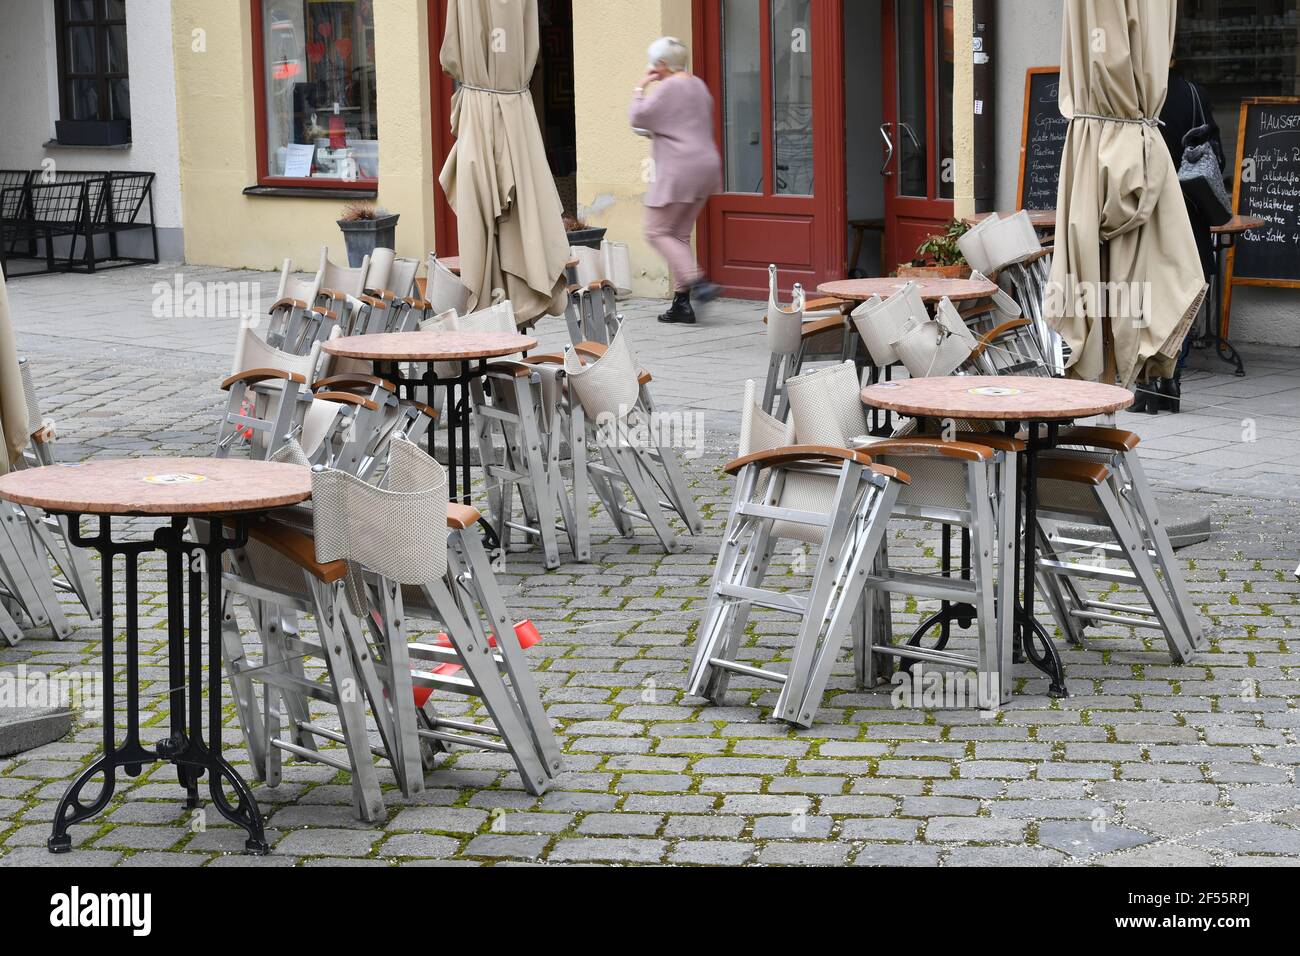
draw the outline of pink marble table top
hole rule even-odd
[[[105,515],[212,515],[266,510],[304,501],[311,496],[311,470],[298,465],[247,460],[188,457],[147,457],[143,458],[93,460],[76,464],[63,464],[20,470],[0,477],[0,498],[53,511]]]
[[[924,302],[933,303],[945,297],[955,302],[991,297],[999,288],[995,283],[986,280],[921,277],[911,279],[900,277],[873,278],[836,280],[820,284],[816,289],[820,294],[853,301],[865,301],[875,295],[885,298],[894,294],[909,281],[916,282]]]
[[[532,350],[538,345],[535,338],[515,333],[494,332],[417,331],[411,332],[371,334],[338,338],[325,342],[321,347],[326,353],[342,357],[374,361],[457,361],[499,357]]]
[[[1005,421],[1046,421],[1074,419],[1112,412],[1129,406],[1135,400],[1132,393],[1120,387],[1079,380],[1017,376],[944,376],[878,383],[862,389],[861,398],[865,404],[911,416]]]

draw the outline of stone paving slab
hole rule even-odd
[[[1242,384],[1267,375],[1284,394],[1300,376],[1300,362],[1278,349],[1257,365],[1248,351],[1248,379],[1199,372],[1192,385],[1222,409],[1135,420],[1153,445],[1222,426],[1219,471],[1183,461],[1200,447],[1147,462],[1154,481],[1209,511],[1215,534],[1184,551],[1191,593],[1207,624],[1212,648],[1192,665],[1172,666],[1162,641],[1109,625],[1091,630],[1088,648],[1062,646],[1072,697],[1053,701],[1039,672],[1018,665],[1013,702],[990,719],[971,711],[894,707],[889,688],[858,691],[847,659],[836,666],[816,727],[802,732],[768,720],[772,688],[737,677],[724,707],[709,707],[682,690],[731,488],[719,467],[734,452],[735,412],[744,378],[762,376],[767,360],[752,303],[721,303],[701,329],[662,328],[652,320],[659,303],[627,303],[640,360],[654,372],[658,403],[704,414],[703,454],[684,463],[707,527],[681,554],[664,555],[643,528],[634,539],[618,538],[602,514],[595,517],[592,561],[545,572],[534,553],[511,554],[500,576],[514,614],[536,621],[544,641],[528,653],[569,769],[554,790],[534,799],[501,756],[460,751],[441,759],[421,795],[402,799],[387,768],[380,768],[388,809],[381,827],[353,820],[345,773],[289,761],[279,788],[257,787],[274,851],[266,860],[242,857],[242,835],[210,813],[203,827],[185,812],[173,769],[160,765],[120,785],[104,815],[73,830],[74,852],[53,858],[43,848],[54,806],[71,776],[99,752],[99,714],[82,710],[69,738],[0,762],[0,865],[332,865],[567,863],[721,865],[1272,865],[1300,863],[1300,714],[1296,709],[1300,585],[1292,575],[1300,540],[1300,512],[1277,485],[1257,494],[1260,471],[1238,477],[1230,428],[1254,412],[1260,427],[1285,431],[1289,406]],[[37,363],[39,390],[66,461],[111,454],[205,453],[210,449],[236,320],[163,324],[149,314],[151,270],[124,270],[104,276],[21,279],[10,286],[22,349]],[[142,688],[148,741],[166,734],[163,569],[154,561],[142,570]],[[61,642],[36,634],[0,653],[0,671],[94,672],[99,662],[98,630],[70,603],[74,634]],[[743,655],[757,663],[787,660],[794,633],[790,621],[758,612]],[[935,529],[903,523],[891,527],[891,553],[917,567],[932,567],[938,550]],[[892,608],[897,629],[916,624],[934,605],[897,597]],[[247,770],[235,713],[228,704],[223,735],[235,766]],[[775,559],[794,590],[808,585],[794,550]],[[973,636],[958,631],[954,648],[971,647]],[[564,335],[550,328],[542,344],[553,347]],[[70,307],[86,298],[92,313]]]

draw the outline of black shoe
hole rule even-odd
[[[1156,414],[1158,408],[1159,396],[1154,393],[1154,381],[1138,384],[1135,389],[1135,400],[1128,410],[1132,413]]]
[[[680,291],[675,294],[670,307],[668,311],[658,316],[658,321],[665,323],[692,324],[696,323],[696,316],[691,304],[689,291]]]
[[[1160,379],[1157,387],[1160,394],[1159,405],[1160,411],[1168,411],[1172,413],[1180,413],[1180,405],[1181,387],[1178,378],[1170,378],[1166,379]]]
[[[721,293],[721,287],[717,284],[712,282],[706,277],[702,277],[690,287],[690,294],[696,303],[702,304],[707,303],[717,298]]]

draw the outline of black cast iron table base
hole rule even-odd
[[[268,853],[261,815],[249,787],[222,755],[221,720],[223,683],[221,566],[224,551],[243,547],[247,540],[247,520],[239,515],[228,519],[233,535],[226,537],[223,518],[207,518],[209,533],[206,542],[185,538],[187,518],[173,517],[149,539],[113,541],[110,516],[100,516],[97,536],[83,536],[78,513],[68,515],[74,545],[96,549],[101,558],[103,711],[103,754],[73,781],[56,808],[48,849],[56,854],[71,851],[70,827],[102,813],[113,796],[119,767],[130,777],[139,776],[145,766],[164,760],[175,764],[189,810],[199,807],[199,781],[206,773],[210,798],[222,816],[246,830],[245,850],[252,855]],[[141,744],[139,700],[138,563],[141,555],[158,550],[166,557],[170,734],[151,749]],[[113,581],[114,558],[125,556],[125,589],[126,739],[117,743],[115,688]],[[208,578],[207,727],[204,740],[203,577]],[[102,774],[103,782],[96,797],[87,801],[81,796],[88,783]]]
[[[1024,486],[1016,501],[1018,534],[1015,551],[1015,568],[1022,573],[1022,602],[1015,607],[1014,651],[1013,660],[1018,663],[1026,659],[1049,678],[1049,696],[1055,698],[1068,697],[1063,664],[1051,637],[1034,615],[1036,572],[1034,536],[1037,522],[1037,458],[1041,449],[1055,447],[1059,427],[1055,422],[1047,425],[1048,439],[1043,443],[1038,424],[1030,422],[1028,426],[1023,475]],[[948,644],[952,622],[968,628],[977,615],[977,609],[971,604],[944,601],[937,612],[923,621],[908,639],[908,646],[920,646],[924,637],[938,626],[939,634],[933,648],[942,650]],[[941,540],[941,564],[945,573],[951,569],[950,526],[944,525]],[[961,577],[968,579],[970,574],[969,551],[969,531],[962,529]]]

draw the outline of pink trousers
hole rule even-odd
[[[703,273],[696,261],[690,245],[691,232],[707,200],[700,200],[692,202],[679,202],[657,207],[645,207],[645,235],[647,240],[666,261],[671,272],[675,291],[684,291],[701,278]]]

